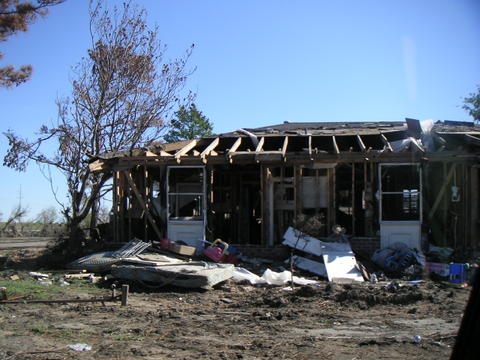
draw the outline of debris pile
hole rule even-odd
[[[323,277],[327,277],[329,281],[357,281],[362,282],[364,279],[358,268],[354,254],[349,243],[344,241],[343,233],[338,234],[342,242],[324,242],[317,239],[291,227],[285,231],[283,244],[306,254],[305,256],[295,255],[289,261],[299,268],[313,273]],[[323,261],[323,263],[306,257],[312,255]]]

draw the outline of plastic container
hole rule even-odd
[[[205,249],[203,253],[205,256],[216,262],[221,262],[228,248],[228,244],[219,239],[216,239],[212,244],[212,245]],[[224,246],[219,246],[222,245]]]
[[[449,265],[450,271],[449,278],[449,282],[455,284],[460,284],[466,282],[466,273],[464,264],[458,264],[452,263]]]

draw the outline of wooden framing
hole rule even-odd
[[[200,155],[202,162],[206,163],[206,156],[207,156],[218,146],[220,138],[218,137],[217,137],[210,143]]]
[[[383,133],[380,133],[380,135],[381,139],[384,144],[385,147],[388,151],[393,152],[393,150],[390,143],[386,137]]]
[[[159,240],[163,237],[154,219],[151,215],[148,208],[137,187],[134,182],[130,172],[125,170],[124,169],[123,173],[128,182],[129,185],[133,192],[136,197],[139,204],[142,208],[145,213],[145,217],[146,216]]]
[[[356,138],[362,152],[365,152],[366,151],[366,147],[360,135],[356,135]]]
[[[308,137],[308,153],[310,157],[311,160],[313,160],[312,157],[312,137],[310,134]]]
[[[334,136],[332,136],[332,142],[335,154],[340,154],[340,151],[338,145],[336,141],[336,137]]]
[[[226,155],[230,163],[232,162],[232,154],[236,152],[236,151],[239,147],[240,146],[242,141],[242,137],[238,137],[237,139],[232,146],[228,151]]]
[[[474,144],[475,145],[480,146],[480,137],[468,134],[464,134],[464,136],[468,143]]]
[[[180,157],[186,154],[187,153],[197,145],[198,140],[193,140],[176,152],[174,156],[178,163],[180,163]]]
[[[218,215],[211,218],[226,225],[221,229],[234,239],[259,244],[257,232],[261,235],[263,245],[272,245],[279,240],[281,223],[286,224],[303,212],[307,217],[325,214],[327,236],[337,221],[355,236],[377,236],[378,232],[376,217],[378,201],[375,196],[379,179],[376,175],[379,164],[411,163],[421,165],[425,180],[436,183],[426,195],[424,218],[436,221],[435,245],[450,245],[455,237],[458,246],[480,246],[474,237],[479,233],[479,167],[475,167],[479,160],[480,132],[433,132],[435,151],[425,148],[413,138],[408,149],[394,152],[391,141],[410,138],[406,129],[396,125],[374,128],[369,124],[357,131],[349,131],[349,125],[336,126],[330,124],[309,129],[294,129],[288,124],[283,132],[273,128],[263,128],[253,132],[259,141],[255,145],[243,134],[233,133],[153,147],[93,161],[89,166],[91,171],[103,172],[111,171],[113,175],[113,233],[116,241],[125,240],[133,235],[146,238],[153,235],[160,238],[164,230],[158,225],[166,220],[165,195],[160,193],[155,201],[150,200],[149,187],[155,181],[161,182],[160,192],[167,178],[155,175],[170,166],[196,166],[207,164],[210,177],[209,188],[210,198],[217,198],[222,188],[227,188],[225,199],[216,205],[214,200],[206,202]],[[224,171],[232,178],[214,190],[217,183],[212,174]],[[459,203],[452,201],[450,188],[454,181],[460,190],[462,199]],[[322,206],[309,202],[308,195],[321,200]],[[326,198],[319,196],[324,186],[329,190]],[[245,228],[253,222],[255,227],[248,235]],[[452,213],[459,214],[455,224]],[[275,199],[275,193],[281,194],[282,199]],[[370,203],[363,207],[361,199]],[[369,196],[362,197],[362,190]],[[430,174],[429,166],[434,163]],[[349,206],[351,196],[351,217]],[[440,244],[442,235],[445,241]],[[315,181],[309,178],[315,175]]]
[[[261,137],[261,139],[259,141],[257,146],[256,147],[255,151],[256,153],[261,152],[265,141],[265,137]]]
[[[288,136],[285,136],[284,139],[281,151],[282,155],[282,157],[285,161],[286,159],[286,155],[288,144]]]

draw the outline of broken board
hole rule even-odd
[[[348,243],[326,242],[321,241],[315,238],[293,228],[289,227],[284,235],[284,239],[283,244],[293,248],[313,255],[320,256],[326,253],[331,252],[347,252],[353,254],[350,246]]]
[[[364,282],[363,277],[361,273],[357,267],[357,263],[355,257],[351,253],[343,252],[330,252],[323,254],[323,257],[328,279],[330,281],[336,282],[349,281],[353,281]]]
[[[294,266],[300,269],[308,271],[312,273],[323,277],[327,277],[327,272],[324,264],[320,262],[305,258],[305,257],[294,255],[296,256],[292,256],[292,259]],[[289,263],[290,260],[285,261]]]

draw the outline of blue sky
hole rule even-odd
[[[421,119],[471,120],[461,106],[463,98],[475,90],[480,81],[480,2],[475,0],[371,1],[351,1],[301,0],[297,1],[263,0],[220,1],[206,0],[137,0],[138,4],[146,8],[150,23],[159,25],[161,40],[169,46],[168,55],[173,58],[180,55],[191,43],[196,46],[189,65],[198,68],[188,81],[187,88],[197,93],[196,105],[214,124],[214,132],[226,132],[241,127],[255,127],[291,121],[393,121],[411,117]],[[41,124],[56,121],[55,98],[70,94],[71,67],[77,63],[90,46],[88,30],[88,0],[68,0],[63,4],[53,8],[48,17],[35,23],[28,32],[10,38],[0,46],[5,58],[0,64],[32,64],[35,72],[31,81],[11,90],[0,89],[0,131],[12,130],[31,137]],[[26,173],[19,173],[0,166],[0,210],[4,219],[18,201],[21,188],[22,203],[30,208],[29,217],[33,217],[42,209],[55,204],[48,182],[44,179],[35,164],[31,164]],[[3,159],[8,144],[2,135],[0,139],[0,153]],[[63,192],[62,178],[55,176],[55,186]],[[121,2],[110,0],[111,4]]]

